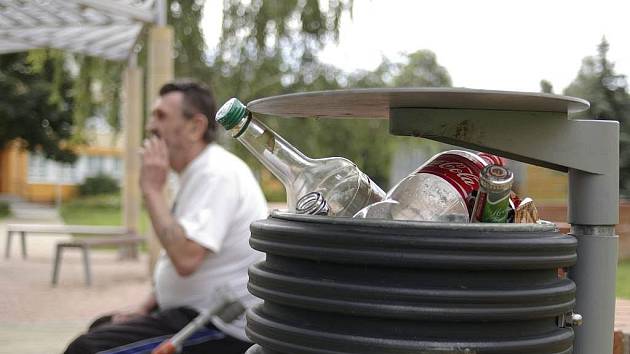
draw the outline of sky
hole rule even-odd
[[[604,36],[611,46],[607,56],[615,65],[616,72],[630,76],[630,0],[475,0],[354,0],[353,16],[346,15],[342,18],[339,43],[329,43],[320,54],[319,59],[349,72],[359,69],[372,70],[380,63],[383,56],[395,61],[400,60],[402,54],[428,48],[436,54],[438,62],[448,70],[454,86],[479,89],[539,92],[541,79],[551,81],[555,93],[561,93],[576,77],[584,57],[596,55],[598,45]],[[220,38],[222,0],[206,0],[202,25],[209,49],[214,48]]]

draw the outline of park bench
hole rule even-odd
[[[82,252],[85,275],[85,279],[86,285],[91,286],[91,280],[90,249],[94,247],[115,246],[135,246],[144,241],[144,238],[130,233],[123,236],[96,237],[82,238],[59,242],[56,245],[52,278],[52,285],[54,286],[58,283],[58,278],[63,249],[68,248],[79,248]]]
[[[11,245],[13,236],[20,235],[22,248],[22,258],[27,258],[26,238],[27,234],[51,235],[52,234],[90,235],[90,237],[82,238],[74,238],[71,240],[58,242],[56,245],[52,279],[52,284],[56,286],[63,250],[66,248],[80,248],[83,254],[83,261],[85,273],[86,284],[91,285],[90,249],[97,247],[116,246],[134,249],[145,240],[124,227],[112,226],[68,225],[24,224],[7,224],[5,258],[9,258]]]
[[[91,235],[114,236],[122,236],[128,234],[129,230],[123,227],[115,226],[102,226],[80,225],[57,225],[35,224],[8,224],[6,230],[6,239],[5,258],[9,258],[12,238],[15,234],[19,234],[21,239],[22,251],[22,258],[26,259],[27,257],[26,238],[27,234],[37,234],[41,235],[52,234],[58,234],[62,235],[67,234],[82,234]]]

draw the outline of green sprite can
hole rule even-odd
[[[504,167],[497,165],[488,165],[480,172],[479,189],[471,216],[471,222],[499,223],[503,223],[507,222],[509,210],[510,193],[513,182],[513,173]]]

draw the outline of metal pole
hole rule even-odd
[[[574,268],[570,270],[569,275],[576,283],[576,312],[582,315],[584,320],[582,326],[576,328],[574,354],[590,354],[597,353],[608,354],[613,352],[613,340],[615,307],[616,273],[618,253],[618,237],[615,233],[614,225],[618,223],[618,167],[601,175],[569,169],[569,221],[571,225],[571,234],[578,239],[578,260]],[[618,162],[618,147],[609,152]],[[618,142],[618,135],[609,137],[612,141]]]
[[[159,26],[166,26],[167,24],[167,1],[165,0],[157,0],[156,5],[156,24]]]
[[[578,261],[576,265],[570,272],[570,277],[577,283],[576,293],[577,305],[575,311],[583,316],[583,324],[575,329],[576,334],[575,339],[574,354],[590,354],[597,353],[608,354],[613,352],[613,340],[615,305],[615,288],[618,246],[618,237],[614,235],[614,226],[572,225],[570,234],[578,238]]]

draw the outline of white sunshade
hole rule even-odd
[[[153,23],[156,19],[155,0],[0,0],[0,54],[23,51],[38,48],[53,48],[114,60],[127,60],[145,23]]]

